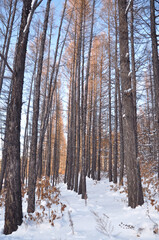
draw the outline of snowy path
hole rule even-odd
[[[121,193],[118,191],[110,191],[110,184],[107,179],[104,179],[99,182],[87,179],[87,188],[88,198],[86,203],[76,192],[68,191],[66,185],[62,183],[59,185],[61,193],[60,199],[62,203],[66,203],[67,207],[64,212],[64,216],[62,218],[55,220],[55,225],[53,228],[47,221],[37,225],[36,224],[28,225],[23,223],[21,227],[19,227],[18,231],[9,236],[5,236],[2,234],[3,224],[2,215],[4,210],[0,209],[0,239],[29,240],[73,240],[77,239],[96,240],[114,239],[129,240],[139,239],[144,240],[155,240],[159,239],[159,235],[154,234],[153,231],[154,224],[147,215],[147,204],[145,203],[143,207],[138,207],[134,210],[127,206],[127,198],[125,193]],[[159,215],[152,206],[149,206],[149,212],[152,219],[159,225]],[[99,218],[97,216],[101,217],[101,223],[105,225],[106,235],[97,230]]]

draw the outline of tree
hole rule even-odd
[[[12,83],[11,98],[8,107],[7,111],[6,128],[5,141],[7,142],[6,149],[7,173],[6,184],[6,188],[5,213],[5,219],[4,234],[9,234],[17,230],[18,226],[22,224],[22,211],[21,188],[20,165],[20,122],[21,118],[22,96],[23,84],[25,64],[26,52],[30,24],[33,13],[37,5],[37,1],[35,1],[32,7],[32,0],[28,0],[23,2],[23,6],[22,13],[20,29],[18,40],[15,51],[14,63],[12,77]]]
[[[110,28],[110,13],[111,7],[111,3],[109,0],[108,7],[108,50],[109,66],[109,180],[111,183],[112,179],[112,119],[111,115],[112,110],[111,107],[112,109],[111,105],[112,107],[111,100],[111,84],[112,80],[111,79],[111,50],[110,52],[111,45]]]
[[[127,11],[126,13],[127,5],[126,0],[118,0],[119,18],[119,30],[120,52],[120,71],[122,86],[123,104],[124,130],[125,153],[126,168],[127,172],[128,194],[128,205],[134,208],[139,204],[142,205],[143,201],[139,203],[138,194],[138,181],[141,180],[138,174],[137,166],[136,145],[136,141],[134,128],[135,124],[134,109],[133,98],[131,84],[131,79],[129,59],[128,36]],[[142,191],[142,188],[139,190]]]
[[[43,61],[44,51],[45,42],[49,16],[50,6],[51,0],[48,0],[47,3],[46,9],[42,35],[41,40],[39,54],[38,64],[37,77],[35,81],[34,97],[33,108],[33,119],[32,130],[31,149],[31,154],[29,164],[29,172],[28,191],[28,210],[27,208],[28,213],[31,213],[35,211],[35,196],[36,176],[36,161],[37,141],[37,135],[38,125],[39,109],[40,91],[41,77]]]
[[[86,75],[86,79],[84,95],[83,115],[82,129],[82,164],[81,177],[82,195],[82,199],[83,199],[87,198],[86,191],[86,174],[85,170],[86,166],[85,155],[86,131],[86,125],[87,109],[87,105],[88,87],[89,74],[90,68],[90,59],[92,46],[93,32],[94,22],[94,18],[95,6],[96,0],[93,0],[92,12],[91,27],[90,41],[89,48],[87,64]]]
[[[158,47],[156,29],[156,25],[155,18],[156,20],[155,11],[155,2],[154,0],[150,0],[150,9],[151,27],[151,32],[152,50],[152,54],[153,72],[154,83],[155,95],[155,108],[156,118],[155,122],[156,134],[157,154],[158,168],[158,179],[159,177],[159,64],[158,51]]]
[[[118,152],[118,104],[117,106],[118,100],[118,88],[119,83],[118,68],[118,54],[117,43],[118,39],[117,24],[117,1],[115,0],[115,121],[114,138],[114,158],[113,175],[113,182],[116,183],[117,183],[117,170]]]

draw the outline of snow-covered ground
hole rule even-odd
[[[3,235],[4,217],[4,208],[0,207],[0,240],[14,239],[15,240],[73,240],[77,239],[96,240],[114,239],[127,240],[132,240],[136,239],[147,240],[155,240],[159,239],[159,234],[155,234],[154,231],[157,231],[159,224],[159,214],[148,200],[142,207],[138,207],[134,210],[127,206],[127,197],[122,188],[121,188],[116,191],[116,187],[105,178],[98,182],[91,179],[87,178],[87,186],[88,200],[82,200],[80,196],[73,191],[67,190],[67,186],[61,182],[58,186],[60,191],[60,202],[66,205],[65,210],[61,212],[60,204],[58,205],[54,204],[54,213],[60,217],[54,221],[54,226],[51,226],[47,217],[44,218],[42,223],[37,223],[33,221],[26,219],[17,231],[7,236]],[[26,213],[27,203],[25,199],[23,203],[24,217]],[[49,216],[52,212],[45,206],[45,213]]]

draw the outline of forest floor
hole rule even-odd
[[[159,214],[158,209],[159,205],[159,195],[153,186],[149,185],[149,189],[145,191],[145,202],[143,206],[139,206],[135,209],[128,208],[127,195],[124,188],[109,182],[105,176],[103,176],[100,182],[87,178],[87,193],[88,197],[86,200],[82,200],[80,195],[71,190],[67,190],[66,184],[60,182],[57,187],[51,190],[50,186],[44,187],[42,186],[46,184],[45,180],[39,184],[39,189],[37,189],[36,212],[33,214],[28,216],[27,211],[27,196],[24,190],[23,207],[23,224],[19,227],[17,231],[7,236],[3,235],[4,217],[4,204],[0,208],[0,240],[14,239],[15,240],[69,240],[81,239],[92,240],[102,240],[109,239],[132,240],[136,239],[147,240],[155,240],[159,239]],[[145,189],[147,187],[145,182]]]

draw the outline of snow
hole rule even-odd
[[[131,76],[132,72],[130,71],[128,74],[128,76]]]
[[[132,88],[131,88],[124,90],[124,93],[130,93],[132,90]]]
[[[28,28],[29,25],[31,20],[32,16],[33,7],[36,1],[37,0],[32,0],[31,7],[31,9],[27,18],[27,24],[26,24],[24,29],[23,32],[25,33]]]
[[[36,1],[36,0],[32,0],[31,7],[32,9],[34,5]]]
[[[155,224],[159,224],[159,218],[158,213],[148,200],[146,200],[145,204],[134,209],[127,206],[127,197],[123,187],[118,187],[114,184],[109,182],[107,178],[103,177],[100,182],[87,178],[87,190],[88,200],[82,200],[80,195],[71,190],[67,190],[67,185],[61,182],[58,186],[60,191],[60,201],[67,206],[61,215],[59,206],[55,204],[54,209],[60,215],[59,219],[56,219],[53,227],[48,221],[47,216],[42,223],[36,223],[32,221],[26,221],[19,227],[17,231],[7,236],[3,235],[4,215],[4,207],[0,207],[0,240],[32,240],[30,239],[38,240],[73,240],[77,239],[96,240],[103,240],[107,239],[118,240],[132,240],[136,239],[145,240],[155,240],[159,239],[159,235],[153,233]],[[26,214],[27,202],[25,196],[23,203],[24,215]],[[46,213],[50,210],[46,209]]]
[[[129,54],[130,53],[126,53],[125,57],[128,58]]]
[[[131,4],[131,0],[129,0],[129,1],[126,8],[125,13],[126,15],[129,10],[130,4]]]

